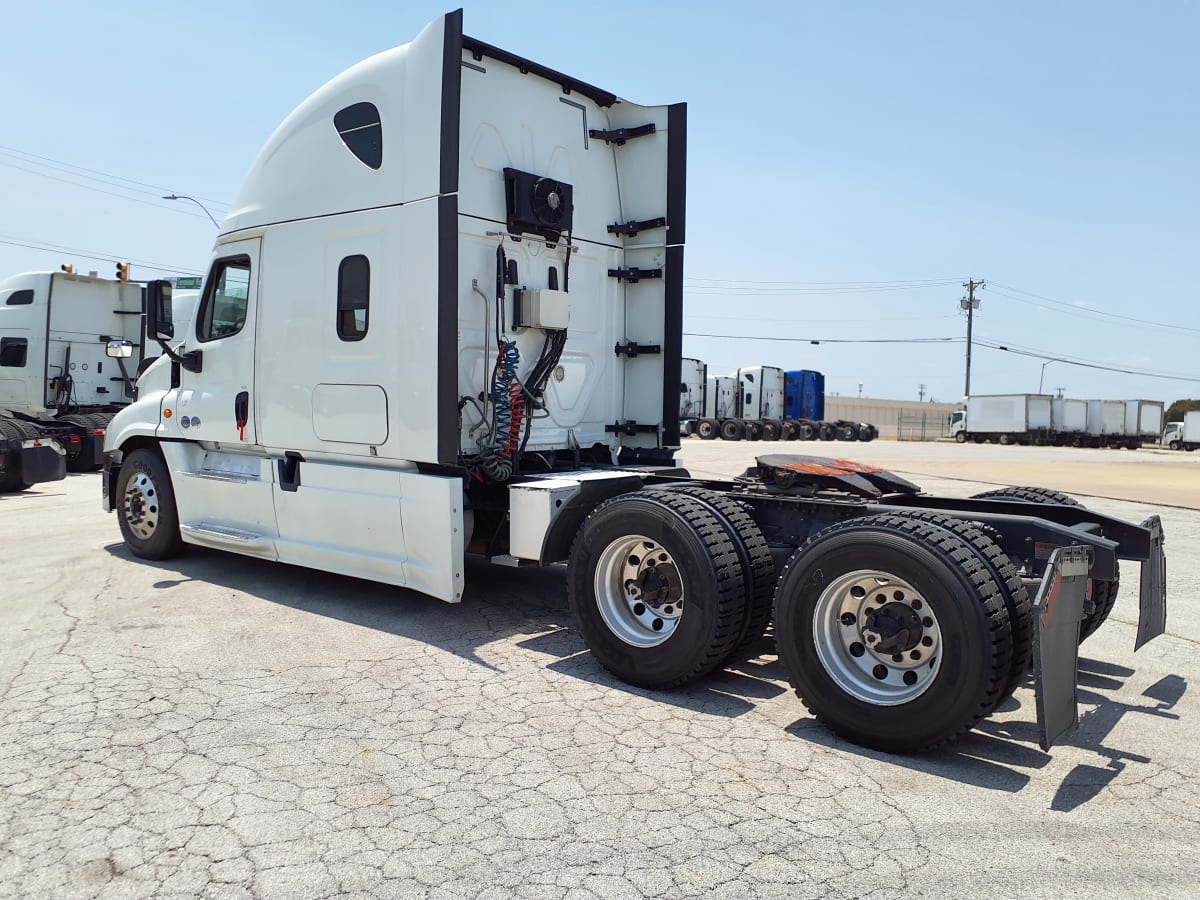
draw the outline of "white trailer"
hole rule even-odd
[[[681,436],[688,436],[695,433],[698,422],[704,415],[708,377],[706,364],[700,360],[686,357],[681,359],[681,374],[679,415]]]
[[[1118,448],[1125,442],[1126,405],[1124,401],[1114,400],[1088,400],[1087,430],[1093,447],[1109,446]]]
[[[1052,429],[1055,434],[1055,443],[1078,443],[1087,432],[1087,402],[1083,400],[1066,398],[1054,398],[1052,402]]]
[[[143,360],[158,354],[156,345],[147,357],[142,326],[142,288],[139,284],[66,271],[22,273],[0,281],[0,491],[23,489],[34,483],[62,479],[67,471],[97,470],[103,461],[103,436],[114,413],[135,398],[135,380]],[[109,340],[129,341],[130,357],[110,359],[105,351]]]
[[[959,444],[967,441],[1012,444],[1048,443],[1053,441],[1052,396],[1037,394],[1004,394],[1000,395],[978,395],[967,398],[965,417],[951,417],[951,435]]]
[[[1131,449],[1139,449],[1145,441],[1157,441],[1163,430],[1165,404],[1161,401],[1137,400],[1127,400],[1125,404],[1125,446]]]
[[[597,662],[631,684],[666,690],[708,675],[757,645],[775,611],[775,640],[790,678],[813,712],[838,734],[872,747],[899,753],[940,745],[970,728],[1018,688],[1040,648],[1034,680],[1044,747],[1073,725],[1077,644],[1108,616],[1107,598],[1084,611],[1086,579],[1115,600],[1118,558],[1141,560],[1142,641],[1166,627],[1161,524],[1119,522],[1044,492],[1012,491],[971,500],[932,497],[878,468],[791,456],[763,456],[738,480],[695,480],[677,467],[683,268],[686,112],[682,105],[644,107],[463,34],[461,10],[431,23],[413,42],[357,64],[309,97],[275,132],[252,169],[217,239],[194,325],[175,335],[161,323],[171,286],[157,281],[146,289],[147,330],[170,351],[140,377],[138,400],[114,418],[105,443],[104,501],[132,554],[162,560],[193,544],[404,586],[455,604],[464,597],[467,552],[510,566],[565,563],[568,600],[579,634]]]

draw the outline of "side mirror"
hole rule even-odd
[[[106,351],[107,356],[113,358],[130,358],[133,353],[133,348],[132,343],[126,340],[111,340],[107,342]]]
[[[145,291],[145,323],[147,336],[159,341],[171,340],[174,336],[172,316],[172,285],[164,280],[156,280],[147,283]]]

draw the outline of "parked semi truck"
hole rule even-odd
[[[707,366],[702,360],[683,357],[681,363],[680,408],[679,407],[680,435],[687,436],[695,432],[699,420],[704,418],[708,383]]]
[[[969,500],[936,497],[873,467],[788,455],[761,456],[739,479],[693,479],[677,465],[684,248],[686,107],[640,105],[464,34],[461,10],[433,22],[412,42],[352,67],[304,101],[267,141],[217,238],[195,323],[177,333],[162,321],[172,293],[164,281],[147,287],[147,328],[170,351],[142,374],[137,401],[115,416],[106,436],[103,501],[135,556],[164,560],[191,543],[403,586],[455,604],[464,597],[467,552],[510,567],[564,563],[568,600],[580,636],[598,663],[631,685],[666,690],[693,682],[758,647],[769,622],[793,686],[817,717],[850,740],[887,751],[914,751],[951,741],[1003,703],[1033,667],[1043,746],[1073,723],[1077,642],[1105,619],[1117,594],[1118,558],[1142,562],[1140,643],[1165,628],[1163,531],[1156,518],[1137,526],[1094,512],[1052,492],[1011,488]],[[130,341],[113,341],[110,354],[130,354]]]
[[[1190,411],[1185,413],[1183,421],[1167,423],[1161,439],[1162,445],[1172,450],[1185,450],[1191,453],[1200,447],[1200,411]]]
[[[146,349],[142,329],[142,287],[138,284],[66,271],[22,273],[0,281],[0,490],[21,490],[34,483],[61,479],[67,470],[84,471],[101,467],[104,434],[113,415],[135,397],[135,380]],[[109,340],[127,340],[134,349],[130,358],[112,360],[105,355]]]

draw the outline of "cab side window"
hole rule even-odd
[[[369,259],[363,255],[355,255],[344,258],[339,266],[337,302],[337,334],[342,341],[359,341],[366,335],[369,320],[370,268]]]
[[[28,342],[26,338],[6,338],[0,338],[0,366],[7,367],[22,367],[26,365]]]
[[[197,322],[197,334],[201,343],[235,335],[244,327],[247,316],[251,266],[249,256],[239,256],[216,261],[210,273]]]

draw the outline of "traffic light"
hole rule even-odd
[[[60,270],[68,274],[74,274],[74,266],[71,264],[63,264]]]
[[[116,265],[116,279],[121,282],[129,282],[129,271],[130,263],[126,262],[118,262]]]

